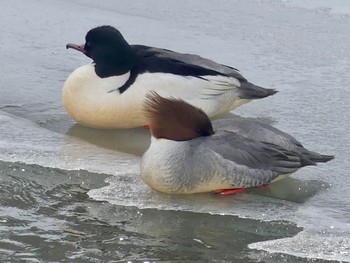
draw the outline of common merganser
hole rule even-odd
[[[315,153],[307,150],[293,137],[271,126],[253,121],[242,122],[235,120],[216,120],[212,123],[206,114],[200,109],[187,103],[180,99],[162,97],[155,92],[147,93],[143,109],[149,121],[152,136],[150,148],[143,154],[141,165],[141,177],[150,187],[161,192],[176,194],[187,194],[207,192],[231,193],[231,189],[244,189],[266,185],[280,176],[292,173],[304,166],[314,165],[318,162],[326,162],[332,160],[334,156]]]
[[[252,100],[266,97],[276,93],[275,89],[266,89],[255,85],[249,82],[234,68],[222,65],[196,55],[177,53],[169,50],[139,45],[129,45],[118,30],[110,26],[102,26],[90,30],[85,37],[86,41],[84,45],[67,44],[66,48],[72,48],[81,52],[93,60],[91,64],[81,66],[71,73],[63,85],[63,104],[69,115],[79,123],[86,126],[101,128],[129,128],[147,125],[147,121],[142,111],[142,105],[146,93],[152,90],[163,96],[180,98],[202,109],[208,116],[212,117],[229,111]]]

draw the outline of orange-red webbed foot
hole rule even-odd
[[[241,193],[247,190],[245,189],[247,188],[234,188],[232,189],[219,189],[212,192],[214,193],[224,195],[229,195],[234,194]]]

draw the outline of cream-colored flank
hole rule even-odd
[[[145,98],[145,94],[152,90],[164,97],[171,97],[180,98],[204,110],[210,118],[211,117],[229,111],[249,101],[236,98],[240,84],[236,78],[232,78],[221,76],[203,76],[204,79],[193,77],[176,75],[165,73],[144,73],[139,75],[135,81],[124,93],[120,94],[118,88],[122,86],[129,79],[130,73],[119,76],[114,76],[106,78],[101,78],[97,76],[94,70],[94,64],[89,64],[80,67],[70,74],[65,83],[63,89],[63,103],[66,110],[70,116],[80,124],[92,127],[101,128],[131,128],[146,125],[147,121],[142,111],[142,104]]]

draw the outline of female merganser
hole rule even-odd
[[[151,188],[165,193],[186,194],[209,192],[231,193],[228,189],[256,187],[267,184],[281,175],[293,173],[301,167],[331,160],[335,156],[323,155],[309,151],[302,146],[298,141],[291,136],[268,125],[252,121],[226,120],[213,121],[213,125],[206,114],[200,109],[189,104],[182,100],[173,98],[164,98],[153,92],[146,95],[144,106],[145,114],[149,121],[152,136],[150,148],[143,155],[141,165],[141,177]]]
[[[81,52],[93,60],[93,63],[79,67],[67,79],[63,88],[63,103],[69,115],[79,123],[87,126],[101,128],[131,128],[146,125],[147,121],[142,112],[142,105],[146,92],[153,90],[163,96],[180,98],[202,109],[210,117],[227,112],[253,99],[263,98],[276,93],[274,89],[266,89],[255,85],[249,82],[234,68],[222,65],[196,55],[182,54],[163,49],[138,45],[129,45],[118,30],[110,26],[102,26],[90,30],[86,36],[86,41],[84,45],[67,44],[67,48],[72,48]]]

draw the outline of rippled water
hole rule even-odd
[[[350,82],[350,4],[345,1],[229,1],[175,1],[165,3],[161,1],[46,1],[40,0],[24,1],[14,0],[2,5],[0,51],[3,66],[0,75],[0,261],[15,262],[254,262],[350,262],[350,234],[349,147],[350,99],[348,93]],[[243,75],[253,82],[266,87],[276,87],[280,92],[273,97],[245,105],[234,113],[242,116],[258,118],[294,135],[310,149],[327,154],[336,154],[336,159],[329,163],[302,169],[290,178],[274,183],[268,188],[251,190],[246,193],[225,197],[209,194],[185,196],[170,196],[152,191],[139,178],[140,157],[149,144],[149,132],[142,129],[104,131],[86,128],[75,124],[64,111],[60,96],[62,85],[68,74],[79,65],[89,63],[88,59],[75,52],[64,50],[67,42],[83,42],[86,31],[100,24],[110,24],[118,27],[130,43],[140,43],[198,54],[241,69]]]

